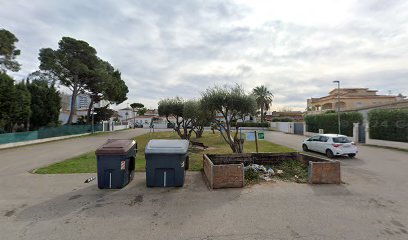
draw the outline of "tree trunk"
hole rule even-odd
[[[181,139],[185,139],[183,137],[183,133],[182,135],[180,128],[180,123],[176,123],[176,125],[177,125],[174,129]]]
[[[93,107],[94,101],[94,99],[91,95],[91,99],[87,112],[87,123],[90,124],[91,122],[91,111]]]
[[[264,116],[263,105],[261,105],[261,123],[265,122],[264,121]]]
[[[203,134],[204,128],[203,126],[199,126],[197,130],[198,131],[194,133],[196,133],[196,138],[201,138]]]
[[[30,118],[28,115],[26,125],[26,131],[30,131]]]
[[[72,94],[71,99],[70,113],[67,122],[67,124],[71,124],[73,120],[73,117],[76,113],[76,100],[78,93],[78,88],[77,84],[74,84],[73,90]]]
[[[227,132],[226,133],[228,141],[227,143],[229,144],[231,149],[233,152],[234,153],[242,153],[242,149],[241,147],[240,140],[238,138],[234,137],[233,138],[230,130]],[[229,129],[231,128],[226,128]]]

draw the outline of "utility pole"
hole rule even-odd
[[[341,133],[341,127],[340,110],[340,81],[336,80],[338,81],[333,81],[333,83],[337,83],[338,86],[337,91],[337,108],[338,124],[338,135],[342,134]]]
[[[94,113],[94,108],[93,105],[91,111],[92,109],[92,135],[95,131],[94,130],[94,117],[95,111]]]

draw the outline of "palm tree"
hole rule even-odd
[[[262,109],[261,110],[261,122],[264,122],[264,111],[269,111],[272,104],[273,98],[273,94],[263,85],[260,86],[256,87],[253,90],[253,95],[255,96],[258,108]]]

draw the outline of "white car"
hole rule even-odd
[[[311,137],[307,139],[302,143],[302,147],[304,151],[313,151],[322,153],[326,154],[327,157],[332,158],[336,156],[341,156],[346,155],[352,158],[355,157],[358,152],[358,150],[354,142],[350,141],[347,136],[334,134],[320,134]]]

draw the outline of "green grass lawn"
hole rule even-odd
[[[92,173],[96,172],[96,159],[95,152],[93,151],[83,155],[57,163],[36,170],[35,173],[44,174],[77,173]],[[193,138],[190,140],[201,142],[210,147],[206,150],[195,148],[190,148],[189,152],[190,160],[189,170],[198,171],[202,169],[202,157],[204,153],[213,154],[219,154],[232,153],[232,151],[220,135],[219,133],[205,132],[202,138],[197,139]],[[144,149],[149,140],[154,139],[179,139],[178,135],[174,132],[163,132],[149,133],[136,137],[135,139],[138,145],[138,152],[136,158],[136,171],[145,171],[145,158]],[[264,140],[260,140],[258,145],[259,147],[259,152],[292,152],[296,150],[290,148],[275,144]],[[244,152],[255,152],[256,150],[255,142],[245,142],[244,147]]]

